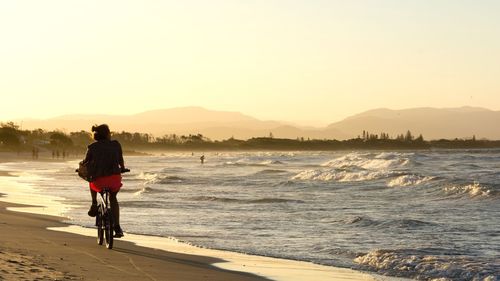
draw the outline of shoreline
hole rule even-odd
[[[249,273],[225,271],[212,265],[222,260],[211,257],[183,254],[145,248],[126,241],[117,241],[115,250],[108,250],[104,247],[99,247],[93,238],[64,232],[48,230],[47,227],[64,227],[60,217],[9,211],[10,207],[19,208],[23,205],[0,202],[0,219],[1,223],[0,232],[2,239],[0,243],[0,275],[7,280],[154,280],[163,280],[167,276],[176,280],[228,280],[263,281],[269,280]]]
[[[326,280],[336,281],[351,280],[409,280],[407,279],[388,277],[366,272],[357,271],[350,269],[319,265],[308,262],[250,255],[220,250],[202,248],[177,241],[173,238],[141,235],[126,233],[125,239],[118,239],[114,251],[120,251],[122,246],[131,244],[135,251],[140,251],[145,257],[149,253],[164,252],[170,259],[169,255],[191,255],[217,261],[207,263],[207,267],[213,267],[215,271],[231,272],[233,275],[236,271],[245,275],[231,280],[262,280],[293,281]],[[12,218],[19,217],[34,216],[53,223],[32,231],[39,233],[62,233],[70,241],[83,241],[87,250],[103,251],[108,250],[95,244],[95,230],[61,222],[62,218],[56,216],[62,213],[62,209],[70,207],[61,203],[54,202],[54,198],[46,196],[35,196],[29,191],[30,187],[26,190],[21,187],[10,186],[5,196],[0,197],[0,215],[9,212]],[[10,181],[8,177],[0,177],[0,186],[8,187]],[[53,250],[45,248],[44,251],[50,252]],[[247,279],[250,274],[254,279]],[[17,188],[18,194],[12,191]],[[154,281],[163,279],[150,279]],[[84,278],[90,277],[83,274]],[[77,271],[77,275],[83,273]],[[75,235],[81,238],[74,238]],[[225,280],[217,278],[216,280]],[[0,252],[4,249],[0,248]]]

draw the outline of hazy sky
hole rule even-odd
[[[500,0],[302,0],[276,0],[86,1],[0,1],[0,120],[24,117],[44,118],[71,113],[95,113],[128,114],[154,109],[196,105],[211,109],[238,111],[263,119],[290,120],[316,120],[322,123],[329,123],[358,112],[378,107],[401,108],[428,106],[436,107],[479,106],[500,110]]]

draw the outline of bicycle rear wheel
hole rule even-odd
[[[105,225],[104,232],[106,248],[111,249],[112,249],[113,245],[113,221],[112,214],[109,212],[108,211],[105,217]]]
[[[97,234],[97,241],[98,245],[102,245],[104,241],[104,225],[102,217],[100,214],[97,214],[96,218]]]

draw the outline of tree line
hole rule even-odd
[[[426,141],[422,135],[415,136],[409,131],[392,137],[386,133],[375,134],[364,130],[359,137],[346,140],[324,139],[312,139],[301,137],[295,139],[275,138],[272,133],[265,137],[256,137],[245,140],[236,139],[232,137],[224,140],[212,140],[200,134],[179,135],[175,134],[168,134],[157,138],[151,134],[135,132],[112,132],[112,138],[118,140],[126,151],[139,150],[331,150],[354,149],[419,149],[442,148],[500,148],[500,141],[482,140],[476,140],[475,136],[468,139],[446,139]],[[84,131],[72,132],[68,133],[56,130],[49,131],[41,129],[29,130],[22,130],[19,125],[12,122],[0,123],[0,150],[7,151],[28,151],[35,147],[47,150],[62,149],[69,151],[78,151],[83,153],[88,145],[93,142],[91,133]]]

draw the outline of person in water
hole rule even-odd
[[[122,186],[122,180],[121,173],[126,171],[120,143],[115,140],[111,140],[111,134],[108,125],[103,124],[101,125],[92,127],[93,137],[95,142],[89,145],[84,161],[92,163],[95,170],[94,175],[94,180],[89,183],[92,202],[92,204],[87,214],[92,217],[96,216],[98,211],[97,200],[97,192],[101,192],[105,188],[110,189],[110,204],[115,224],[114,229],[115,233],[115,237],[119,238],[123,236],[123,232],[120,226],[119,215],[119,205],[117,199],[117,194]]]

